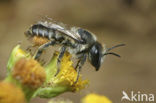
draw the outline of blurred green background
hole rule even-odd
[[[35,23],[40,20],[42,20],[46,16],[50,17],[57,21],[60,21],[66,24],[78,26],[88,29],[94,33],[95,33],[99,41],[104,44],[108,47],[121,43],[125,43],[127,47],[123,47],[115,49],[113,51],[120,54],[123,58],[117,58],[111,55],[106,57],[105,61],[101,67],[99,72],[95,72],[94,68],[87,62],[83,68],[82,73],[84,77],[90,79],[90,85],[88,89],[86,89],[79,93],[66,93],[58,97],[60,98],[71,99],[75,103],[79,103],[81,97],[89,93],[95,92],[106,96],[111,99],[115,103],[121,103],[122,91],[123,90],[130,94],[130,91],[145,93],[151,93],[156,94],[156,84],[155,80],[156,76],[156,47],[155,49],[156,43],[156,0],[0,0],[0,80],[4,79],[6,75],[6,66],[10,53],[12,49],[17,43],[21,42],[24,46],[28,45],[28,41],[26,39],[24,35],[24,31],[26,31],[30,25]],[[45,103],[46,99],[37,98],[30,103]]]

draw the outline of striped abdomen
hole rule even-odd
[[[50,41],[53,40],[57,42],[57,44],[62,44],[68,46],[74,44],[75,44],[76,41],[70,37],[57,30],[53,29],[55,28],[50,28],[41,24],[36,24],[32,26],[25,34],[28,36],[33,37],[33,43],[37,45],[40,45],[45,43],[49,41],[50,39]],[[46,40],[47,39],[49,40]]]
[[[33,36],[39,36],[44,37],[48,39],[56,38],[55,37],[55,32],[56,30],[46,27],[40,24],[35,24],[37,25],[33,25],[31,29],[33,31],[31,31]]]

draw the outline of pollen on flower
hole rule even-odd
[[[14,67],[12,74],[14,78],[20,81],[23,85],[27,85],[27,86],[35,89],[36,88],[40,87],[44,82],[46,78],[46,75],[43,67],[35,60],[31,58],[31,59],[22,58],[18,61],[17,61]]]
[[[77,83],[73,85],[72,86],[72,91],[74,91],[72,92],[79,91],[82,89],[87,88],[85,87],[89,84],[89,80],[82,80],[81,77],[80,77]]]
[[[0,82],[0,103],[27,103],[25,102],[25,98],[24,94],[20,88],[16,87],[12,84],[5,82]]]
[[[83,98],[82,103],[112,103],[112,101],[110,101],[107,97],[100,95],[92,93],[90,94],[89,94]]]
[[[79,78],[77,83],[75,83],[76,79],[77,79],[77,75],[78,75],[76,71],[73,67],[73,62],[71,60],[71,56],[67,51],[62,59],[61,63],[60,70],[59,74],[52,80],[53,82],[54,83],[55,83],[67,86],[70,90],[74,92],[77,91],[78,91],[85,88],[88,83],[88,80],[82,80],[81,75]]]

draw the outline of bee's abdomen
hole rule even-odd
[[[33,25],[32,28],[32,33],[34,36],[38,36],[48,38],[46,39],[51,39],[55,37],[55,30],[44,26],[40,24],[35,24],[37,25]]]

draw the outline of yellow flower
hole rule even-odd
[[[51,82],[56,85],[68,87],[67,88],[74,92],[76,91],[80,91],[78,90],[85,88],[88,83],[88,80],[82,80],[81,75],[79,78],[76,84],[75,82],[77,78],[77,73],[75,69],[73,67],[73,62],[71,60],[71,56],[67,51],[64,55],[64,57],[62,59],[60,67],[60,71],[57,76],[51,79]],[[56,53],[56,56],[58,56],[58,53]]]
[[[30,100],[37,89],[45,82],[46,78],[46,74],[45,69],[41,66],[39,62],[33,59],[33,58],[30,54],[23,51],[20,47],[20,45],[18,45],[12,50],[11,55],[8,62],[7,68],[7,72],[8,74],[6,78],[5,77],[5,81],[12,83],[17,86],[21,88],[23,91],[25,95],[26,100],[29,101],[31,101]]]
[[[31,58],[30,59],[22,58],[18,61],[17,61],[13,69],[12,74],[15,79],[20,81],[22,84],[35,89],[36,88],[40,87],[44,82],[46,78],[46,76],[44,68],[35,60]]]
[[[107,97],[100,95],[92,93],[93,94],[90,94],[84,97],[82,101],[82,103],[112,103],[112,101],[110,101]]]
[[[73,103],[73,102],[69,100],[59,99],[61,98],[57,99],[52,99],[49,101],[47,102],[50,103]]]
[[[0,103],[26,103],[25,100],[24,94],[20,88],[16,87],[12,84],[5,82],[0,82]]]
[[[32,98],[38,96],[46,98],[49,98],[54,97],[65,92],[70,91],[74,92],[79,91],[84,88],[85,88],[88,83],[88,80],[82,80],[81,75],[79,78],[77,82],[78,83],[75,83],[77,76],[78,75],[76,71],[73,67],[73,63],[71,60],[71,56],[69,53],[65,53],[64,57],[62,59],[60,66],[60,71],[56,77],[55,75],[58,67],[57,63],[59,52],[55,53],[53,57],[48,64],[44,67],[37,61],[32,58],[35,56],[30,56],[29,53],[25,53],[22,49],[21,50],[19,45],[12,50],[11,56],[9,60],[8,65],[9,74],[6,80],[15,84],[22,88],[26,96],[26,98],[28,101]]]
[[[59,95],[65,92],[69,92],[67,91],[73,92],[80,91],[80,90],[85,88],[88,84],[88,80],[82,80],[82,77],[80,76],[76,84],[75,82],[77,77],[77,73],[75,69],[74,69],[72,65],[74,63],[71,60],[71,56],[67,51],[62,59],[60,66],[60,72],[55,76],[57,69],[57,62],[59,53],[57,52],[56,52],[48,65],[45,66],[46,74],[46,83],[40,88],[37,91],[34,95],[35,96],[39,96],[43,98],[51,98]]]

